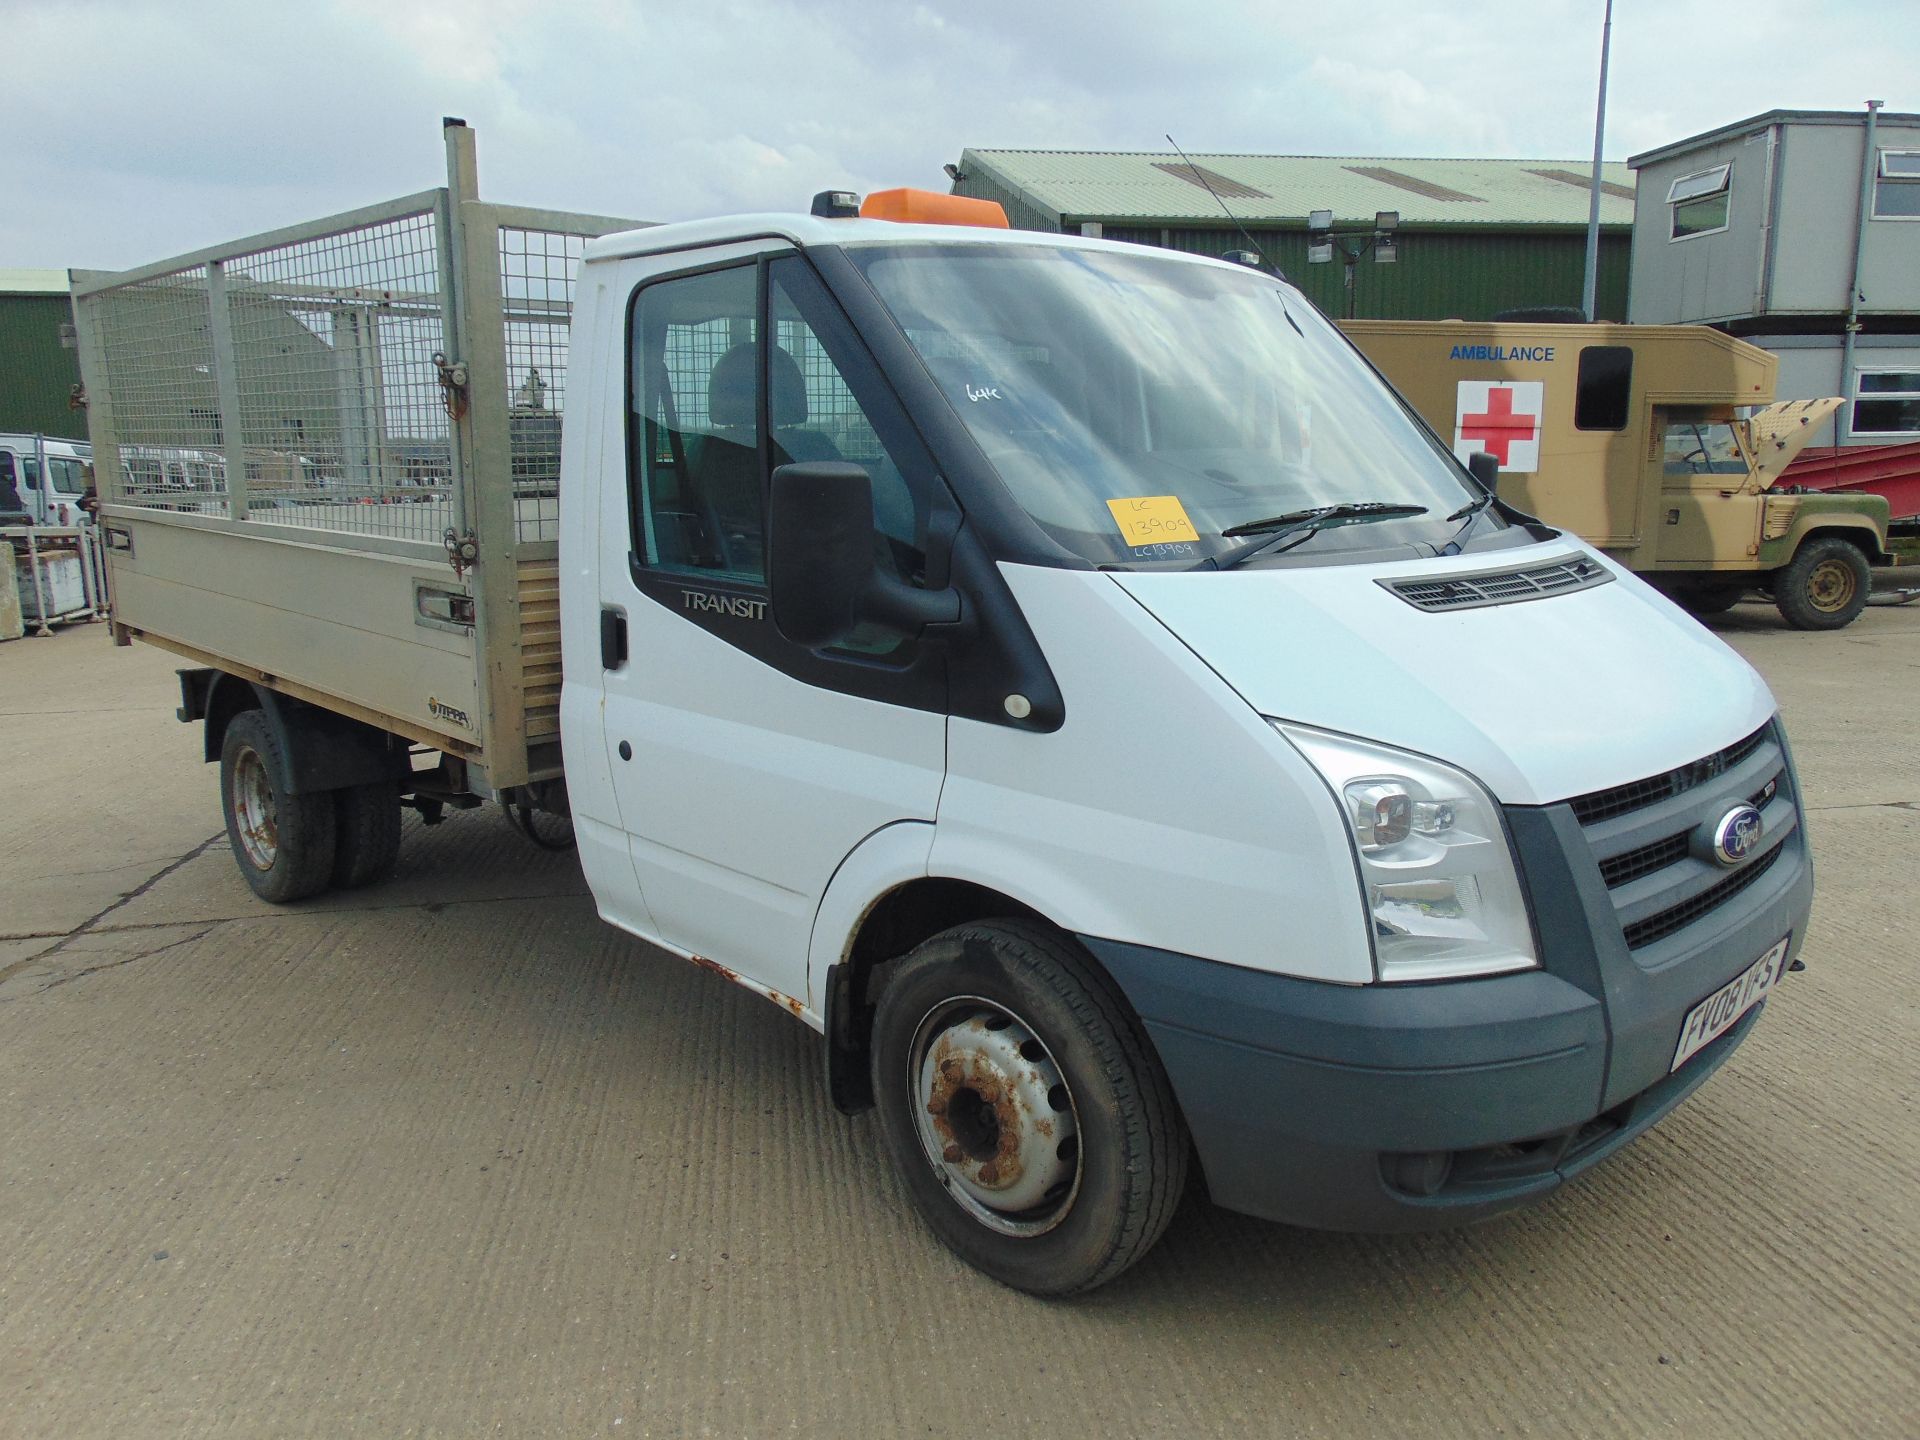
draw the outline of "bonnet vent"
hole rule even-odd
[[[1612,572],[1588,556],[1576,555],[1547,565],[1475,574],[1401,578],[1376,582],[1420,610],[1434,612],[1460,610],[1531,600],[1593,587],[1613,580]]]

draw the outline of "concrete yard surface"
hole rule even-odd
[[[571,856],[534,850],[493,809],[408,828],[398,875],[383,886],[277,910],[255,899],[233,867],[197,728],[177,724],[173,659],[150,648],[114,649],[98,625],[0,646],[0,710],[11,738],[0,840],[0,1436],[96,1436],[1445,1436],[1909,1437],[1920,1433],[1920,899],[1914,886],[1920,847],[1920,607],[1874,609],[1835,635],[1788,631],[1770,607],[1746,603],[1713,624],[1763,671],[1781,699],[1803,778],[1819,883],[1804,972],[1787,977],[1750,1040],[1700,1093],[1647,1137],[1537,1208],[1467,1231],[1404,1239],[1315,1234],[1240,1218],[1192,1193],[1154,1254],[1109,1288],[1074,1302],[1038,1302],[978,1277],[934,1242],[886,1168],[873,1118],[843,1119],[827,1101],[817,1038],[774,1005],[602,925]]]

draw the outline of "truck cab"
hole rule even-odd
[[[1463,458],[1479,450],[1499,461],[1501,494],[1518,507],[1579,534],[1697,614],[1723,611],[1753,590],[1765,591],[1795,628],[1825,630],[1851,624],[1867,603],[1871,565],[1887,562],[1888,505],[1880,496],[1807,493],[1781,483],[1782,474],[1841,402],[1833,399],[1773,403],[1777,359],[1766,351],[1706,327],[1592,324],[1347,321],[1341,327],[1420,414]]]
[[[855,218],[761,215],[608,236],[585,246],[574,338],[601,370],[594,403],[568,419],[562,477],[563,736],[581,857],[604,918],[762,992],[826,1034],[830,1083],[846,1109],[874,1106],[906,1187],[943,1240],[989,1274],[1051,1294],[1099,1283],[1165,1222],[1191,1142],[1216,1201],[1255,1214],[1334,1229],[1410,1229],[1482,1218],[1541,1195],[1646,1129],[1725,1058],[1801,940],[1811,884],[1792,770],[1771,697],[1751,669],[1612,559],[1486,494],[1291,285],[1238,267],[1085,239]]]

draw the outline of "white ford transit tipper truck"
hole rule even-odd
[[[1580,541],[1508,509],[1424,427],[1292,285],[1237,265],[1073,237],[1008,232],[992,206],[901,192],[817,210],[648,227],[482,204],[473,183],[471,132],[449,123],[449,188],[123,274],[74,277],[120,634],[183,654],[183,718],[202,719],[240,872],[274,901],[372,880],[393,860],[401,804],[570,813],[592,895],[609,922],[771,998],[823,1035],[832,1098],[849,1113],[872,1107],[906,1190],[940,1239],[989,1275],[1032,1292],[1066,1294],[1110,1280],[1154,1244],[1196,1162],[1217,1204],[1305,1226],[1393,1231],[1474,1221],[1539,1198],[1632,1140],[1694,1091],[1745,1037],[1804,938],[1813,884],[1793,769],[1772,697],[1752,669],[1670,603]],[[214,411],[226,460],[206,495],[123,485],[120,448],[188,444],[187,411]],[[294,451],[303,471],[260,489],[261,456]]]

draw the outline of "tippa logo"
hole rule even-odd
[[[465,710],[444,704],[430,695],[427,705],[429,713],[435,718],[448,721],[468,729],[472,728],[471,718]]]

